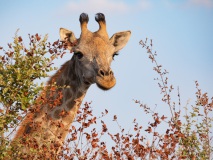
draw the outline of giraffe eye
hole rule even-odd
[[[74,55],[77,56],[78,59],[81,59],[83,56],[84,55],[80,52],[75,52]]]

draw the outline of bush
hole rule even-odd
[[[157,54],[152,49],[153,45],[151,39],[149,44],[147,39],[144,41],[140,40],[140,45],[146,49],[149,58],[154,65],[154,70],[158,76],[156,79],[160,89],[162,97],[162,101],[167,106],[170,113],[169,115],[161,115],[148,106],[135,99],[135,103],[147,114],[150,115],[150,123],[145,126],[141,126],[135,118],[132,124],[134,132],[130,134],[127,129],[120,126],[118,120],[117,115],[115,115],[113,120],[118,125],[120,132],[116,133],[111,133],[108,128],[107,124],[103,121],[103,117],[109,114],[107,110],[103,111],[100,116],[93,115],[93,110],[90,103],[85,103],[79,110],[75,120],[70,129],[68,136],[61,152],[55,156],[48,148],[44,147],[40,150],[35,151],[38,148],[33,148],[29,154],[21,158],[30,159],[34,158],[38,153],[41,159],[78,159],[82,160],[87,159],[127,159],[131,160],[138,159],[211,159],[213,148],[211,144],[210,129],[213,118],[209,116],[212,111],[213,105],[213,98],[208,98],[207,93],[202,93],[196,80],[195,85],[197,91],[195,94],[197,99],[194,104],[185,106],[185,114],[182,114],[184,108],[180,109],[181,105],[179,89],[177,91],[177,97],[173,98],[171,95],[174,90],[173,85],[169,85],[167,76],[168,72],[160,65],[157,62],[156,58]],[[15,131],[17,127],[23,119],[30,108],[36,104],[36,100],[45,86],[42,84],[36,84],[36,80],[47,77],[52,70],[57,70],[51,66],[55,58],[61,57],[65,54],[62,43],[57,41],[52,44],[47,42],[47,35],[43,39],[37,34],[33,35],[29,35],[29,47],[25,48],[22,38],[16,34],[13,43],[8,44],[9,49],[6,52],[1,46],[0,48],[4,55],[0,57],[0,101],[1,105],[0,112],[0,130],[1,134],[0,143],[0,159],[3,159],[5,156],[10,159],[14,156],[18,159],[18,155],[10,145],[10,137]],[[110,148],[107,143],[100,139],[105,136],[115,144]],[[161,129],[161,124],[166,124],[167,128]],[[103,127],[99,130],[97,128],[97,123]],[[150,140],[146,137],[152,137]],[[25,145],[31,142],[27,141]]]
[[[43,83],[37,84],[39,79],[48,77],[48,73],[52,71],[58,69],[52,66],[54,58],[62,57],[65,52],[62,48],[62,44],[58,41],[57,41],[52,44],[47,41],[47,35],[42,38],[37,34],[33,35],[29,35],[29,47],[25,47],[22,37],[17,35],[16,32],[13,43],[8,43],[8,49],[7,51],[0,47],[1,54],[0,59],[0,124],[0,159],[4,157],[7,153],[10,141],[10,136],[13,135],[16,129],[25,116],[30,107],[34,105],[36,98],[38,97],[44,86]]]

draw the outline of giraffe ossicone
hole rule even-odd
[[[43,91],[44,96],[48,99],[54,100],[58,100],[57,106],[50,105],[50,103],[41,104],[36,112],[29,112],[21,124],[13,140],[22,139],[24,135],[30,138],[34,138],[41,144],[52,141],[58,141],[62,146],[71,125],[75,117],[88,88],[93,84],[96,83],[98,87],[104,90],[109,90],[117,83],[113,73],[112,69],[110,68],[114,55],[126,45],[131,35],[131,31],[125,31],[116,33],[110,38],[109,38],[106,27],[106,22],[104,14],[100,13],[96,13],[95,19],[99,25],[98,31],[92,33],[87,27],[87,23],[89,22],[89,18],[86,13],[82,13],[79,18],[81,29],[81,34],[79,38],[76,38],[74,33],[68,29],[60,28],[60,35],[61,41],[63,41],[67,49],[73,51],[74,54],[71,59],[64,63],[60,69],[52,76],[48,82],[49,87],[54,85],[59,86],[70,86],[68,87],[60,87],[55,90],[57,91]],[[57,127],[60,123],[62,127]],[[61,96],[61,100],[57,98]]]

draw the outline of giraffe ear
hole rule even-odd
[[[77,40],[73,32],[64,28],[60,28],[60,37],[61,41],[63,41],[64,42],[67,49],[71,50],[74,45],[76,44]]]
[[[122,32],[119,32],[114,34],[110,39],[110,42],[113,46],[114,44],[115,49],[115,53],[116,52],[122,49],[127,43],[131,35],[131,31],[126,31]]]

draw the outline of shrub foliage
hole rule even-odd
[[[32,141],[26,140],[24,145],[30,147],[29,153],[24,155],[16,152],[10,144],[11,138],[20,123],[24,118],[26,114],[36,102],[44,87],[43,83],[39,84],[37,80],[48,76],[51,71],[56,70],[52,65],[55,58],[62,58],[65,53],[62,42],[57,41],[53,43],[47,42],[47,36],[42,37],[37,34],[33,35],[29,35],[29,44],[25,47],[22,37],[16,34],[13,43],[8,43],[8,50],[4,50],[4,48],[0,46],[0,124],[0,160],[5,158],[12,159],[29,159],[37,158],[44,159],[78,159],[82,160],[89,159],[127,159],[131,160],[138,159],[211,159],[213,150],[212,143],[211,131],[213,119],[210,115],[213,108],[213,97],[209,98],[207,93],[202,92],[197,81],[195,81],[196,93],[195,92],[196,100],[193,104],[187,103],[186,107],[182,107],[180,97],[179,89],[177,89],[177,97],[172,96],[174,91],[174,86],[168,82],[168,73],[156,60],[157,53],[152,50],[153,45],[152,40],[139,41],[139,45],[146,50],[148,57],[154,65],[153,69],[157,74],[156,81],[160,89],[160,93],[162,97],[162,101],[169,110],[169,114],[165,115],[161,115],[153,110],[153,108],[146,105],[137,100],[134,101],[144,112],[150,116],[150,122],[145,126],[141,126],[135,118],[132,123],[133,133],[129,133],[128,129],[119,125],[117,115],[114,116],[113,121],[118,125],[119,133],[111,133],[103,119],[109,113],[105,109],[99,116],[93,115],[93,110],[90,103],[85,103],[79,110],[76,118],[69,131],[69,134],[65,142],[60,153],[55,153],[50,151],[58,146],[38,148],[36,145],[31,145]],[[106,137],[114,145],[109,147],[109,143],[102,140],[101,137]],[[99,131],[97,128],[97,123],[103,127]],[[168,127],[162,129],[161,124]],[[39,142],[33,142],[33,144],[37,144]],[[20,148],[24,144],[20,144]],[[64,127],[59,125],[58,127]],[[146,137],[152,137],[151,139]]]

